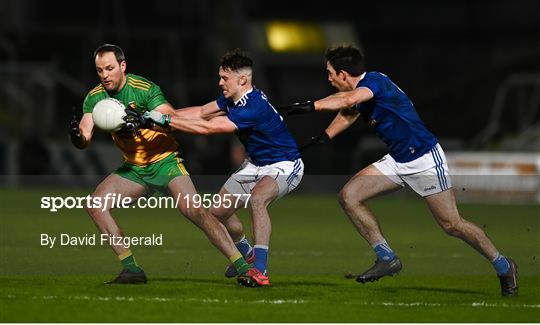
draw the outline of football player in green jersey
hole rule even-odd
[[[141,129],[134,132],[126,129],[111,133],[113,140],[121,151],[125,160],[124,164],[100,183],[92,196],[101,198],[112,197],[131,197],[132,201],[143,195],[150,188],[168,191],[175,197],[182,197],[179,202],[179,211],[197,226],[202,229],[211,242],[238,268],[239,273],[245,274],[250,267],[235,246],[224,226],[203,208],[196,208],[194,200],[197,192],[178,154],[178,145],[174,138],[163,130],[153,129]],[[84,101],[83,108],[84,115],[80,121],[73,120],[70,125],[70,140],[78,149],[84,149],[90,144],[94,130],[92,111],[95,104],[102,99],[109,97],[117,99],[132,111],[139,113],[155,110],[165,114],[173,112],[173,107],[168,103],[159,87],[147,79],[131,74],[126,74],[126,62],[124,54],[120,47],[110,44],[105,44],[98,47],[94,53],[95,66],[100,83],[89,92]],[[121,262],[123,269],[119,276],[108,283],[146,283],[147,279],[143,270],[136,262],[130,250],[122,245],[110,244]],[[104,207],[90,206],[86,208],[101,233],[123,237],[123,232],[111,215],[111,200],[103,199]]]

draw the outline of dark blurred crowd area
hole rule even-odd
[[[128,71],[145,77],[160,85],[169,101],[177,108],[208,103],[219,96],[217,69],[223,52],[240,47],[254,58],[254,84],[265,91],[274,106],[299,100],[316,99],[333,93],[327,81],[323,51],[276,53],[267,48],[263,35],[256,32],[269,21],[294,21],[298,22],[344,24],[353,31],[354,43],[365,50],[368,70],[384,72],[408,94],[423,120],[449,150],[498,150],[502,138],[515,136],[539,121],[539,113],[519,110],[520,100],[527,102],[530,95],[540,97],[540,90],[534,88],[524,95],[509,93],[507,101],[515,104],[504,104],[496,131],[485,141],[478,141],[479,134],[488,127],[501,85],[514,76],[528,76],[540,73],[540,2],[535,0],[453,1],[355,1],[319,2],[206,0],[188,1],[161,0],[144,2],[124,1],[58,1],[0,0],[0,173],[8,173],[9,143],[18,143],[19,172],[25,174],[51,173],[49,143],[67,143],[67,128],[74,106],[79,115],[84,95],[98,83],[92,56],[93,50],[102,43],[114,43],[121,46],[126,54]],[[307,173],[351,173],[383,155],[386,149],[360,119],[352,128],[341,135],[329,146],[304,152]],[[191,173],[224,174],[230,172],[243,157],[238,143],[230,134],[208,137],[176,134]],[[286,117],[288,125],[300,144],[306,143],[310,137],[319,134],[333,118],[332,114]],[[107,134],[98,133],[95,142],[111,143]]]

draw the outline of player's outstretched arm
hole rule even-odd
[[[209,120],[214,117],[224,115],[226,113],[219,109],[216,102],[214,101],[207,104],[200,106],[194,106],[186,107],[175,109],[171,107],[171,109],[162,110],[157,108],[161,113],[173,115],[174,114],[179,117],[191,118],[199,116],[206,120]]]
[[[163,114],[156,110],[146,112],[143,116],[144,118],[161,126],[167,126],[173,129],[194,134],[208,135],[220,133],[232,133],[236,131],[236,125],[229,120],[226,116],[216,116],[207,120],[200,114],[193,114],[192,112],[184,113],[182,109],[172,111],[172,114]]]
[[[236,125],[230,121],[228,117],[224,116],[217,116],[210,119],[206,120],[200,117],[187,118],[179,118],[174,115],[171,119],[170,126],[174,129],[185,132],[194,134],[207,135],[217,134],[224,133],[232,133],[237,130]]]
[[[315,110],[314,101],[310,100],[305,101],[301,102],[296,102],[291,104],[278,106],[278,110],[284,112],[287,116],[291,115],[295,115],[308,113],[316,111]]]
[[[215,100],[211,102],[201,106],[196,106],[188,107],[177,109],[175,113],[179,117],[192,118],[198,116],[206,120],[212,119],[213,117],[225,115],[225,113],[219,109],[219,108]]]
[[[80,122],[75,117],[71,120],[70,125],[70,139],[73,145],[79,149],[84,149],[90,144],[91,140],[94,130],[94,124],[91,113],[85,113],[82,118]]]
[[[361,87],[350,91],[339,92],[324,98],[314,101],[309,100],[307,101],[294,103],[289,105],[283,105],[278,107],[279,110],[284,111],[286,115],[291,115],[302,114],[317,111],[335,111],[350,108],[362,102],[370,100],[373,96],[371,90],[365,87]]]
[[[314,103],[315,110],[320,111],[333,111],[345,109],[350,108],[356,105],[369,100],[373,98],[373,94],[371,90],[365,87],[361,87],[348,91],[339,92],[319,100]]]

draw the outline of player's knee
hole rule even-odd
[[[222,209],[212,207],[209,209],[209,213],[221,222],[225,224],[225,222],[229,219],[230,215],[228,214]]]
[[[224,224],[228,232],[235,241],[241,239],[241,238],[243,235],[243,228],[242,224],[237,222],[232,222],[234,223],[226,223]]]
[[[254,208],[266,208],[271,201],[268,197],[267,195],[260,193],[252,193],[252,195],[249,199],[249,204]]]
[[[100,218],[104,213],[109,212],[110,208],[106,207],[107,206],[103,207],[96,205],[87,205],[84,207],[88,214],[95,220]]]
[[[180,211],[184,216],[193,221],[197,220],[202,219],[202,218],[204,214],[204,210],[201,208],[189,207],[185,209],[181,209]]]
[[[445,232],[447,234],[451,236],[458,237],[462,234],[462,221],[454,221],[450,222],[445,222],[441,224],[441,226]]]
[[[344,188],[339,192],[338,196],[339,202],[344,209],[347,209],[360,204],[361,202],[358,198],[356,194],[346,188]]]

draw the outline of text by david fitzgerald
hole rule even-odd
[[[149,236],[131,237],[125,236],[118,236],[110,234],[102,234],[98,235],[94,234],[81,236],[71,236],[73,235],[63,233],[58,235],[51,235],[42,233],[40,239],[41,246],[47,246],[48,248],[52,248],[56,245],[65,246],[91,246],[102,245],[121,246],[125,248],[128,248],[132,246],[162,246],[163,242],[163,234],[152,234]]]

